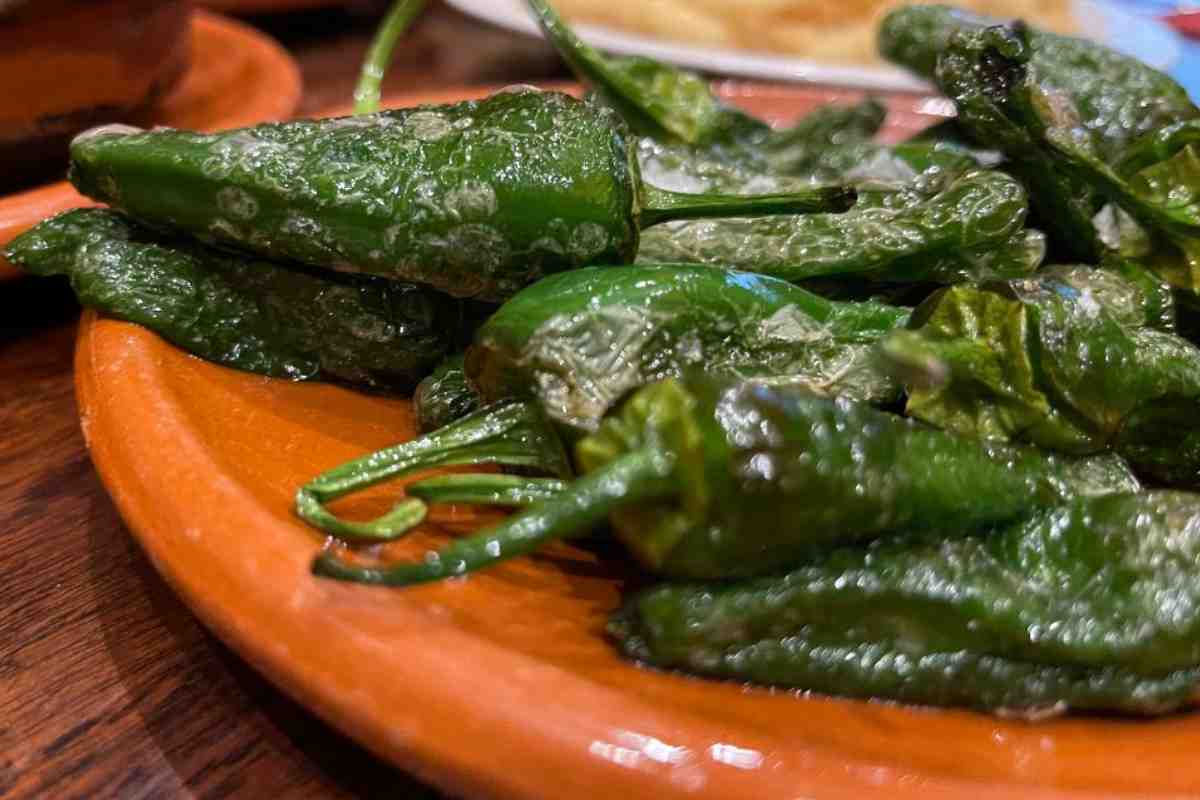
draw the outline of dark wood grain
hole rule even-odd
[[[279,693],[203,629],[149,565],[126,530],[94,472],[79,429],[73,390],[72,362],[78,309],[67,287],[56,281],[23,279],[0,285],[0,604],[0,798],[178,798],[437,797],[435,793],[380,762]],[[557,62],[543,45],[487,29],[446,9],[434,8],[402,50],[386,88],[393,92],[439,85],[545,78],[559,75]],[[346,102],[371,32],[373,6],[355,11],[317,11],[257,20],[296,52],[307,83],[304,111]]]

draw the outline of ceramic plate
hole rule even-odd
[[[1076,717],[1039,724],[1001,721],[984,715],[804,696],[641,669],[619,658],[602,633],[605,620],[637,577],[618,559],[562,543],[469,578],[399,591],[316,580],[308,567],[324,541],[291,515],[295,489],[325,468],[414,435],[411,405],[326,385],[293,384],[232,371],[190,357],[139,327],[87,314],[76,351],[80,419],[96,465],[122,516],[159,570],[209,627],[292,696],[378,754],[452,793],[491,798],[683,799],[832,798],[935,799],[1169,797],[1200,791],[1194,753],[1200,748],[1200,714],[1149,722]],[[784,120],[834,96],[805,88],[761,88],[727,85],[723,93],[752,110]],[[391,548],[409,559],[480,523],[477,517],[449,514]],[[911,100],[896,100],[890,136],[903,136],[930,121]],[[343,508],[350,515],[381,512],[397,490],[385,486]],[[429,95],[408,98],[410,104],[456,99]]]
[[[579,25],[576,30],[590,43],[609,52],[631,55],[642,55],[713,73],[775,81],[793,81],[879,90],[927,92],[932,88],[928,84],[899,69],[886,66],[856,66],[818,62],[799,57],[741,50],[722,49],[673,42],[595,25]],[[1166,70],[1179,59],[1180,47],[1178,38],[1168,26],[1130,13],[1105,0],[1075,0],[1075,16],[1080,22],[1083,34],[1135,56],[1156,68]],[[446,0],[450,5],[469,15],[512,30],[537,35],[539,28],[522,0]]]
[[[201,130],[232,128],[291,117],[300,102],[301,85],[298,67],[288,54],[270,38],[246,25],[214,14],[197,12],[193,21],[191,65],[174,89],[157,104],[146,124]],[[92,204],[64,182],[0,198],[0,247],[38,220],[67,209]],[[23,274],[0,257],[0,281]]]

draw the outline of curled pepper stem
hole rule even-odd
[[[603,521],[617,508],[670,495],[675,489],[672,460],[650,449],[632,452],[577,480],[565,491],[551,497],[527,510],[475,535],[455,542],[439,552],[429,551],[422,561],[367,568],[349,563],[330,551],[323,552],[314,562],[312,569],[315,575],[346,581],[389,586],[405,586],[465,575],[508,559],[533,552],[548,542],[587,532]]]
[[[305,501],[306,521],[345,541],[364,542],[380,542],[396,539],[420,525],[426,518],[428,507],[422,500],[413,498],[400,501],[386,514],[369,522],[354,522],[339,519],[318,502],[312,502],[310,498]]]
[[[354,94],[354,115],[376,113],[380,106],[382,80],[391,62],[395,46],[400,38],[425,7],[427,0],[396,0],[378,29],[365,58]]]
[[[678,193],[647,185],[644,189],[644,199],[640,219],[642,229],[670,221],[719,217],[750,217],[785,214],[836,213],[849,210],[856,202],[857,194],[852,186],[815,186],[809,189],[789,193],[754,195],[696,194]]]
[[[435,467],[488,464],[535,469],[564,477],[569,477],[569,466],[561,444],[536,406],[530,403],[508,402],[481,410],[429,435],[382,450],[339,466],[315,478],[299,490],[296,499],[296,514],[319,530],[350,541],[380,541],[399,538],[424,519],[424,504],[419,500],[404,500],[385,516],[366,522],[343,521],[326,508],[327,503],[386,481]]]
[[[529,506],[561,494],[568,489],[569,483],[557,479],[488,474],[456,474],[427,479],[406,487],[407,494],[428,504],[448,504],[452,503],[519,508]]]

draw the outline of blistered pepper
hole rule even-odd
[[[321,273],[221,252],[147,230],[111,210],[91,209],[69,212],[46,221],[11,242],[4,256],[33,275],[66,275],[82,305],[145,326],[181,348],[216,363],[261,374],[295,380],[333,380],[378,390],[409,392],[452,347],[462,322],[461,304],[430,289],[366,277]]]
[[[667,585],[636,595],[608,628],[627,655],[652,665],[744,681],[844,695],[924,704],[965,706],[1035,718],[1071,710],[1161,714],[1198,701],[1200,694],[1200,528],[1200,496],[1157,492],[1082,498],[975,536],[902,537],[869,546],[836,550],[784,576],[724,585]]]
[[[483,100],[326,120],[287,122],[213,134],[106,127],[83,134],[72,143],[71,180],[83,194],[110,204],[146,224],[185,232],[208,242],[236,246],[265,256],[429,285],[455,296],[501,300],[543,275],[588,264],[629,262],[636,256],[640,229],[675,219],[845,210],[854,202],[855,191],[844,187],[806,186],[785,194],[745,196],[679,194],[644,185],[638,171],[635,140],[614,112],[555,92],[520,90],[499,93]]]
[[[663,576],[692,579],[744,577],[785,570],[830,547],[901,533],[950,530],[965,534],[1019,517],[1076,495],[1075,466],[1030,449],[993,447],[938,431],[853,401],[824,399],[802,390],[697,375],[663,381],[638,391],[574,450],[580,478],[519,515],[412,563],[362,567],[328,551],[314,563],[317,575],[384,585],[404,585],[461,575],[534,550],[552,540],[583,534],[609,519],[617,536],[644,567]],[[325,510],[324,502],[404,474],[445,463],[471,463],[456,443],[491,437],[499,422],[528,412],[532,404],[512,402],[476,413],[434,434],[360,459],[314,479],[298,493],[299,516],[336,536],[341,525],[366,526],[376,534],[387,533],[387,522],[344,523]],[[518,436],[491,441],[527,455]],[[500,446],[473,448],[501,464]],[[459,489],[470,489],[471,476],[453,476]],[[1109,480],[1093,469],[1085,480]]]
[[[513,297],[479,328],[467,355],[467,374],[485,404],[512,398],[535,399],[555,422],[586,431],[594,430],[607,410],[633,389],[699,367],[714,375],[754,377],[769,383],[802,385],[819,394],[885,403],[899,399],[897,383],[877,365],[872,347],[883,335],[906,324],[909,310],[874,302],[832,302],[779,279],[749,273],[691,265],[638,265],[619,268],[586,268],[548,277]]]

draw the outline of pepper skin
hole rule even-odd
[[[404,585],[461,575],[534,550],[553,539],[583,534],[610,518],[616,535],[647,570],[672,578],[705,579],[746,577],[788,569],[829,548],[905,532],[953,529],[961,535],[1019,517],[1074,495],[1060,461],[1030,449],[991,448],[846,400],[829,400],[801,390],[693,375],[641,388],[592,435],[577,444],[575,461],[581,475],[570,487],[517,516],[415,562],[364,568],[326,552],[313,565],[317,575],[368,583]],[[401,444],[394,459],[381,452],[339,469],[341,494],[376,484],[393,474],[392,460],[408,469],[414,462]],[[301,508],[301,516],[321,527],[321,520]]]
[[[993,439],[1023,441],[1067,453],[1086,454],[1113,449],[1142,473],[1168,485],[1200,486],[1200,435],[1195,410],[1200,400],[1200,349],[1170,331],[1163,318],[1163,295],[1101,270],[1091,270],[1103,278],[1087,280],[1086,269],[1054,269],[1041,278],[988,287],[956,286],[932,297],[913,314],[913,330],[894,333],[880,345],[885,357],[908,373],[909,415],[961,434]]]
[[[976,170],[962,175],[934,195],[896,208],[882,207],[856,208],[845,214],[821,214],[790,218],[698,221],[646,231],[639,259],[646,261],[721,265],[772,276],[794,282],[832,276],[860,276],[886,282],[952,282],[1014,276],[993,271],[987,254],[1013,247],[1019,255],[994,262],[1025,274],[1037,268],[1043,252],[1040,236],[1023,230],[1027,212],[1027,196],[1021,184],[1004,173]]]
[[[466,372],[485,404],[511,398],[535,398],[554,421],[577,430],[594,431],[604,413],[631,390],[699,367],[715,375],[757,377],[768,383],[802,385],[817,393],[885,403],[899,399],[896,383],[875,365],[873,346],[883,335],[906,324],[909,311],[875,302],[841,303],[826,300],[783,281],[764,276],[701,266],[638,265],[619,268],[586,268],[549,277],[514,296],[479,329],[467,359]]]
[[[1183,493],[1154,492],[1079,499],[979,536],[891,539],[866,547],[836,550],[786,575],[730,585],[667,585],[638,594],[612,622],[609,629],[627,655],[652,665],[708,675],[856,697],[881,698],[921,704],[962,706],[1036,717],[1073,710],[1160,714],[1195,702],[1200,679],[1200,497]]]
[[[637,135],[701,146],[732,143],[743,136],[762,137],[771,131],[767,124],[724,104],[714,96],[707,81],[696,74],[644,57],[610,58],[584,43],[545,0],[527,0],[526,4],[547,37],[574,73],[595,88],[599,101],[609,105],[623,117]]]
[[[1095,151],[1101,162],[1115,164],[1146,155],[1139,139],[1165,126],[1195,119],[1200,113],[1177,82],[1135,60],[1092,42],[1040,32],[1023,25],[987,27],[997,21],[970,17],[940,6],[916,7],[896,11],[885,20],[879,36],[883,53],[936,79],[941,91],[955,102],[961,124],[980,145],[1000,149],[1010,161],[1006,167],[1028,184],[1036,221],[1051,234],[1056,252],[1072,259],[1096,262],[1105,251],[1091,220],[1102,204],[1094,183],[1066,169],[1048,152],[1035,126],[1030,126],[1029,112],[1049,112],[1060,116],[1069,108],[1073,126]]]
[[[1048,91],[1066,96],[1080,111],[1082,125],[1104,142],[1104,158],[1114,158],[1124,151],[1133,141],[1164,126],[1200,116],[1187,91],[1172,78],[1131,57],[1089,40],[1044,32],[1017,22],[1029,42],[1031,65]],[[884,57],[932,80],[956,33],[976,33],[1006,21],[974,15],[948,6],[914,5],[894,10],[883,19],[879,32],[879,50]],[[989,146],[985,138],[978,143]]]
[[[406,393],[447,353],[462,313],[456,301],[420,287],[355,276],[327,275],[233,255],[150,233],[111,210],[91,209],[68,212],[46,221],[12,241],[4,255],[35,275],[67,275],[81,304],[149,328],[177,346],[210,361],[251,372],[294,380],[333,380],[376,390]]]
[[[634,140],[614,113],[559,93],[522,90],[502,92],[484,100],[329,120],[287,122],[213,134],[165,130],[142,132],[112,126],[83,133],[72,144],[71,180],[83,194],[109,204],[148,225],[182,231],[209,242],[239,247],[265,256],[429,285],[457,297],[501,300],[547,273],[594,263],[624,263],[635,258],[640,228],[672,220],[743,214],[801,213],[848,208],[855,201],[853,189],[809,186],[784,196],[680,195],[643,185],[638,174]]]

